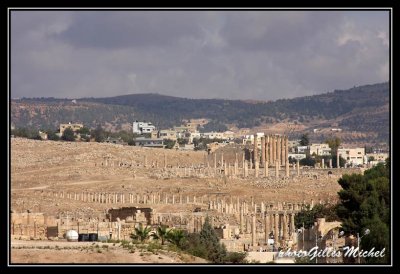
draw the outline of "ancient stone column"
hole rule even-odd
[[[285,150],[286,152],[285,145],[285,136],[281,136],[281,165],[284,165],[286,163],[285,158]]]
[[[255,165],[259,162],[258,157],[258,141],[257,134],[254,134],[254,161]]]
[[[293,240],[293,237],[295,233],[295,225],[294,218],[295,220],[295,215],[296,214],[292,213],[290,215],[290,235]]]
[[[268,156],[268,137],[266,134],[264,137],[264,154],[265,158],[263,164],[265,164],[265,161],[269,161]]]
[[[288,226],[287,219],[287,215],[286,213],[282,215],[283,219],[282,217],[283,221],[283,239],[286,240],[289,238],[288,235]]]
[[[268,212],[265,217],[265,231],[264,229],[265,235],[265,243],[269,243],[268,242],[270,231],[270,215]]]
[[[340,168],[340,158],[338,150],[337,151],[337,168]]]
[[[285,139],[285,159],[288,159],[289,156],[287,155],[289,154],[288,151],[289,148],[288,143],[288,136],[286,136]]]
[[[290,173],[289,168],[289,162],[290,161],[286,160],[285,168],[286,172],[286,177],[289,177],[289,171]]]
[[[279,176],[279,163],[277,160],[275,163],[275,177],[278,178]]]
[[[278,166],[280,170],[281,162],[281,150],[282,152],[281,143],[282,143],[281,140],[281,136],[277,136],[277,153],[276,158],[277,156],[277,161],[279,164]]]
[[[264,215],[265,207],[264,202],[261,202],[260,209],[261,215],[264,219]]]
[[[255,213],[252,217],[252,246],[255,247],[256,245],[256,218]]]
[[[262,137],[261,138],[261,164],[264,165],[265,163],[265,157],[266,159],[265,154],[265,136],[264,136]]]
[[[280,214],[276,213],[274,215],[274,237],[275,243],[278,241],[279,237],[279,215]]]
[[[275,164],[276,148],[276,141],[275,136],[271,135],[270,146],[271,144],[271,149],[270,154],[271,158],[270,161],[271,159],[271,164],[273,165]]]
[[[224,160],[224,156],[222,151],[221,156],[221,166],[223,166]]]
[[[267,177],[268,177],[269,170],[268,166],[268,162],[266,161],[264,165],[264,176]]]
[[[270,135],[268,135],[268,160],[267,160],[269,164],[271,163],[272,165],[273,161],[273,157],[272,155],[273,149],[273,143],[272,136]]]
[[[332,163],[332,159],[329,159],[329,168],[333,168]]]
[[[172,195],[172,204],[175,204],[175,195]]]
[[[300,174],[300,166],[299,161],[298,159],[296,163],[297,167],[297,176],[301,175]]]
[[[321,162],[321,166],[323,170],[325,167],[324,157],[323,159],[322,157]]]

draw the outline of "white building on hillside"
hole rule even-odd
[[[150,133],[155,130],[155,126],[150,122],[141,122],[135,121],[134,123],[133,121],[132,129],[133,133],[139,134]]]
[[[364,164],[365,148],[339,148],[338,150],[339,156],[340,156],[345,159],[347,164],[350,165],[362,165]]]
[[[331,149],[328,144],[322,143],[324,144],[312,144],[308,147],[307,152],[307,154],[312,156],[314,154],[320,156],[324,156],[331,155]]]

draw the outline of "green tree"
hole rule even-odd
[[[167,240],[172,243],[178,247],[182,247],[182,245],[185,239],[185,232],[182,230],[178,229],[174,229],[170,231],[167,237]]]
[[[324,218],[329,222],[336,221],[340,220],[336,213],[336,211],[337,205],[328,205],[316,204],[311,210],[309,205],[308,205],[299,212],[295,217],[295,224],[296,228],[300,228],[303,227],[303,223],[306,229],[312,227],[317,218]]]
[[[361,248],[365,250],[369,250],[374,246],[376,250],[386,248],[385,257],[381,258],[371,257],[365,258],[366,263],[389,263],[390,259],[389,229],[390,225],[390,172],[390,160],[387,160],[386,165],[380,164],[364,172],[364,175],[357,174],[345,175],[338,181],[342,188],[339,192],[340,203],[337,208],[336,212],[342,222],[342,226],[345,231],[354,235],[358,233],[362,234],[365,229],[370,229],[370,234],[363,236],[361,243]]]
[[[303,227],[303,223],[306,229],[311,227],[314,225],[315,217],[315,211],[311,210],[309,205],[308,205],[300,211],[296,216],[295,214],[295,224],[296,228],[300,228]]]
[[[133,140],[129,140],[128,143],[129,146],[135,146],[136,144],[136,142],[132,139]]]
[[[300,145],[303,146],[308,146],[310,142],[309,143],[309,138],[308,134],[303,134],[300,139]]]
[[[47,130],[48,140],[58,141],[60,139],[58,135],[57,135],[55,131],[49,130],[48,132]]]
[[[180,138],[178,138],[177,141],[179,145],[183,145],[188,144],[188,139]]]
[[[91,135],[95,140],[97,142],[103,142],[105,140],[106,136],[106,134],[104,130],[101,126],[100,124],[96,127],[97,128],[91,131]]]
[[[207,250],[205,245],[201,242],[199,233],[190,233],[186,235],[185,239],[186,240],[182,242],[181,247],[182,249],[191,254],[194,256],[200,257],[206,259],[208,259],[207,254],[208,256],[208,250]]]
[[[170,149],[172,149],[175,145],[176,141],[171,140],[169,139],[165,139],[164,142],[165,148]]]
[[[147,226],[145,228],[142,224],[140,222],[138,227],[135,227],[134,232],[129,236],[134,240],[139,240],[142,242],[146,241],[149,237],[150,236],[151,228]]]
[[[368,158],[368,162],[374,161],[375,160],[374,156],[369,156]]]
[[[74,131],[70,128],[69,127],[65,129],[62,135],[61,139],[65,141],[75,141],[75,136]]]
[[[228,252],[226,257],[224,260],[225,263],[238,264],[242,264],[246,262],[245,257],[246,259],[247,253],[243,252]]]
[[[313,157],[308,156],[305,158],[301,159],[299,163],[301,164],[299,165],[306,166],[314,166],[316,162],[315,159],[311,158]]]
[[[215,231],[212,227],[209,221],[209,217],[206,217],[205,222],[200,233],[200,240],[201,244],[205,246],[205,248],[208,252],[207,253],[207,258],[211,261],[215,263],[222,263],[227,254],[226,248],[223,244],[222,246],[219,242],[219,239]]]
[[[325,143],[328,144],[331,149],[332,152],[336,153],[341,143],[341,139],[337,137],[331,138],[329,138],[325,140]]]
[[[116,133],[114,137],[119,138],[120,138],[125,142],[129,144],[129,143],[133,141],[134,135],[132,132],[128,132],[124,130],[122,130],[117,133]]]
[[[170,233],[170,231],[167,226],[163,225],[159,225],[161,226],[158,226],[156,232],[154,232],[152,233],[152,237],[155,239],[159,239],[161,240],[161,244],[164,245],[166,240],[168,237]]]
[[[220,121],[218,120],[213,120],[211,121],[199,128],[199,131],[203,133],[206,132],[211,132],[213,131],[218,132],[223,132],[228,130],[228,127]]]
[[[340,167],[345,167],[346,161],[342,156],[339,156],[339,163]],[[332,164],[335,169],[337,166],[337,155],[335,154],[333,155],[332,156]]]
[[[81,134],[82,135],[89,135],[90,133],[90,129],[86,127],[84,127],[80,128],[78,131],[77,129],[77,133]]]

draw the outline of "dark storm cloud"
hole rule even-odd
[[[260,99],[267,100],[307,95],[352,87],[358,85],[387,81],[389,73],[388,46],[388,12],[381,11],[184,11],[13,11],[11,18],[11,80],[13,97],[32,97],[43,96],[66,97],[109,96],[132,93],[154,92],[176,96],[199,98]]]

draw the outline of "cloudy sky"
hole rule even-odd
[[[137,10],[111,11],[24,11],[12,10],[11,15],[11,97],[59,97],[63,98],[100,97],[137,93],[157,93],[188,98],[217,98],[271,100],[309,95],[366,84],[388,81],[389,73],[389,11],[188,11],[141,11]]]

